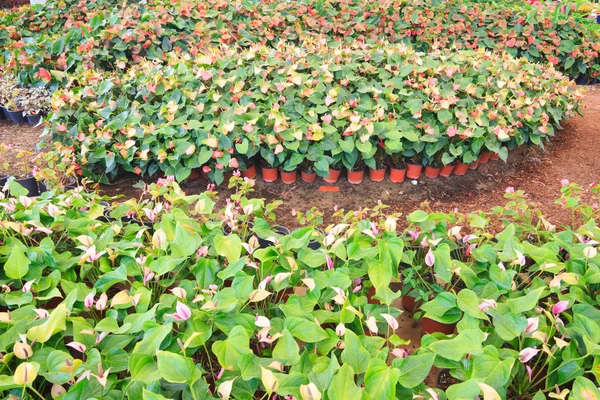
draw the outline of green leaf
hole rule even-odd
[[[190,358],[166,351],[160,351],[156,353],[158,369],[164,379],[172,383],[184,383],[191,385],[199,376],[200,370],[197,369],[194,363]]]
[[[460,361],[466,354],[477,355],[482,353],[482,343],[484,340],[484,333],[479,329],[469,329],[461,332],[453,339],[445,340],[439,340],[429,345],[429,349],[442,357],[455,361]]]
[[[199,248],[202,241],[201,236],[197,233],[188,231],[183,227],[181,223],[177,223],[175,233],[174,239],[169,246],[173,255],[176,257],[188,257],[195,253],[195,251]]]
[[[467,289],[463,289],[458,293],[457,300],[457,304],[460,309],[473,317],[484,320],[489,321],[488,317],[479,307],[481,301],[480,300],[476,293],[471,290]]]
[[[600,400],[600,391],[592,381],[584,377],[577,377],[573,384],[573,389],[569,399],[586,400]]]
[[[231,331],[228,338],[225,340],[215,342],[212,347],[212,351],[216,356],[221,366],[228,370],[239,371],[238,363],[242,355],[248,354],[252,354],[249,345],[249,336],[243,327],[239,326],[235,326]]]
[[[223,256],[227,259],[230,264],[238,260],[241,255],[242,247],[240,238],[237,235],[231,234],[226,236],[220,235],[215,236],[214,243],[215,249],[219,255]]]
[[[304,318],[296,317],[289,317],[284,320],[284,327],[290,332],[292,336],[297,338],[307,343],[316,343],[322,340],[328,339],[329,337],[325,331],[313,321]]]
[[[498,335],[501,338],[506,341],[511,340],[519,336],[524,330],[527,326],[527,319],[523,315],[512,313],[504,314],[504,315],[492,312],[491,314],[494,318],[494,326]]]
[[[344,336],[344,341],[345,347],[341,354],[341,358],[344,363],[349,365],[353,369],[355,373],[359,374],[366,371],[371,358],[369,352],[364,347],[359,339],[353,331],[347,330]]]
[[[20,279],[24,277],[29,271],[29,266],[31,262],[27,257],[23,251],[20,245],[16,244],[12,249],[9,257],[4,266],[4,270],[6,274],[6,276],[12,279]]]
[[[411,355],[403,359],[399,358],[395,359],[393,363],[394,367],[399,369],[398,383],[404,387],[411,389],[417,386],[423,382],[429,373],[436,357],[434,353],[426,353],[428,354],[416,355]]]
[[[156,393],[149,391],[145,388],[143,388],[143,392],[142,399],[145,400],[168,400],[168,398]]]
[[[362,396],[362,391],[355,383],[355,378],[353,369],[349,365],[343,364],[335,375],[331,385],[327,391],[327,393],[329,400],[360,400]]]
[[[272,354],[273,358],[281,360],[285,365],[293,365],[297,363],[300,359],[300,354],[299,356],[300,349],[296,341],[288,330],[284,329],[282,332],[283,336],[278,339],[275,347]]]
[[[512,312],[517,314],[532,310],[536,307],[541,296],[545,288],[541,286],[540,288],[533,290],[526,295],[522,297],[508,299],[506,302]]]
[[[29,329],[27,333],[27,337],[29,341],[35,340],[40,343],[44,343],[48,341],[54,333],[66,330],[66,315],[67,311],[66,304],[61,303],[51,312],[47,320],[43,324],[35,326]]]
[[[396,394],[396,385],[400,373],[398,369],[389,367],[384,361],[378,358],[373,358],[369,363],[364,379],[365,390],[371,399],[394,399]]]

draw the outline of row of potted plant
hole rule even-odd
[[[46,87],[19,87],[18,83],[15,77],[3,73],[0,77],[0,120],[9,120],[16,124],[21,124],[28,123],[32,125],[37,125],[41,122],[42,116],[48,114],[50,107],[50,93]]]
[[[321,37],[329,43],[376,43],[386,40],[411,44],[421,51],[430,51],[434,48],[448,49],[483,48],[528,58],[531,62],[552,63],[572,77],[597,77],[600,66],[598,52],[600,44],[599,39],[580,23],[562,14],[555,14],[543,8],[527,10],[494,3],[465,5],[459,0],[438,2],[436,6],[427,1],[407,3],[399,0],[378,4],[359,2],[348,4],[332,0],[311,4],[298,1],[254,3],[247,7],[203,1],[192,6],[186,1],[154,1],[150,3],[137,2],[124,5],[109,1],[97,1],[91,4],[71,0],[0,13],[0,44],[4,49],[4,64],[26,84],[42,81],[56,86],[70,83],[69,74],[79,66],[88,69],[126,69],[143,58],[164,60],[166,52],[177,48],[189,54],[196,54],[207,46],[236,45],[247,47],[259,42],[273,47],[282,41],[302,47],[309,46]]]
[[[481,51],[421,54],[404,45],[363,50],[350,48],[331,49],[316,45],[308,55],[297,48],[283,45],[275,50],[260,45],[240,52],[208,51],[190,59],[171,53],[168,64],[141,62],[124,76],[89,71],[77,76],[78,86],[57,91],[53,97],[51,114],[44,133],[54,140],[72,148],[85,173],[103,179],[114,177],[120,169],[150,176],[159,171],[185,180],[194,168],[202,168],[215,183],[223,181],[226,170],[247,169],[253,156],[259,154],[270,167],[293,171],[303,164],[324,177],[331,168],[362,169],[362,162],[372,169],[381,168],[374,164],[385,159],[440,166],[460,162],[471,165],[484,152],[497,153],[505,161],[510,148],[525,144],[542,145],[542,141],[554,134],[561,121],[580,112],[582,96],[566,77],[552,68]]]
[[[469,169],[477,169],[480,164],[486,164],[491,160],[499,160],[498,153],[484,152],[472,164],[465,164],[461,162],[452,162],[447,165],[441,163],[423,164],[414,164],[411,159],[406,160],[401,157],[392,158],[381,150],[375,153],[375,169],[366,167],[366,163],[360,160],[350,169],[346,169],[346,178],[350,184],[360,184],[367,175],[372,182],[382,182],[389,173],[389,180],[394,183],[402,183],[406,179],[419,179],[423,175],[428,178],[449,177],[453,174],[460,176],[465,175]],[[283,183],[290,184],[297,182],[298,178],[307,183],[313,183],[319,175],[328,183],[336,183],[339,179],[343,170],[335,166],[330,166],[326,174],[317,174],[310,160],[302,162],[298,168],[288,171],[282,168],[273,167],[263,160],[250,159],[246,164],[246,168],[240,171],[241,176],[251,179],[256,179],[258,170],[256,165],[263,165],[260,169],[263,181],[270,183],[277,181],[280,176]]]
[[[600,396],[593,370],[598,346],[597,324],[600,257],[597,252],[600,186],[583,190],[573,183],[563,187],[559,202],[573,215],[572,227],[557,228],[528,205],[524,192],[507,190],[507,203],[488,212],[442,214],[422,209],[408,214],[405,229],[398,230],[399,215],[387,213],[385,205],[355,211],[337,210],[330,225],[319,232],[312,225],[282,234],[273,231],[279,202],[269,204],[250,196],[252,181],[234,177],[230,184],[237,189],[218,211],[215,206],[216,194],[211,190],[198,195],[186,195],[171,176],[145,187],[143,199],[132,199],[112,207],[96,194],[79,189],[62,194],[53,191],[34,199],[23,196],[0,199],[0,284],[0,351],[3,355],[0,389],[13,396],[91,397],[241,399],[290,396],[298,399],[395,398],[460,399],[481,396],[505,399],[540,399],[550,392],[574,400]],[[397,335],[400,296],[413,297],[424,332],[420,348],[411,350],[407,342]],[[446,387],[428,387],[424,382],[432,367],[445,368],[455,382]],[[313,210],[298,216],[299,221],[319,224],[321,216]],[[134,212],[141,220],[124,218]],[[257,236],[271,242],[261,246]],[[317,237],[317,246],[308,246]]]

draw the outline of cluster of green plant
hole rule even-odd
[[[452,399],[475,398],[544,399],[546,394],[574,400],[598,398],[598,296],[600,279],[598,187],[592,187],[593,200],[583,198],[581,188],[572,184],[564,187],[559,202],[573,213],[573,227],[556,228],[529,207],[522,192],[508,193],[508,203],[487,213],[445,214],[418,210],[408,215],[409,229],[397,232],[398,215],[386,214],[386,206],[335,213],[336,222],[326,227],[317,247],[309,246],[315,227],[309,226],[282,236],[273,231],[278,204],[248,197],[253,182],[234,177],[230,185],[237,188],[222,210],[215,211],[216,192],[186,195],[171,177],[145,187],[143,198],[111,206],[96,194],[80,189],[63,193],[53,191],[34,199],[22,196],[22,188],[10,180],[0,202],[0,354],[0,391],[24,398],[124,398],[241,399],[291,396],[297,399],[400,398]],[[457,325],[456,335],[428,334],[414,353],[407,352],[407,343],[395,333],[401,311],[393,305],[402,293],[392,289],[395,280],[407,289],[437,292],[436,296],[422,296],[421,310],[425,317]],[[458,382],[444,391],[423,384],[433,365],[449,369]]]
[[[0,45],[3,49],[0,59],[7,68],[17,73],[22,83],[53,82],[54,86],[70,82],[69,74],[79,66],[85,69],[123,70],[144,58],[161,60],[172,50],[193,54],[206,48],[235,45],[245,47],[260,43],[273,46],[282,41],[302,47],[309,43],[325,40],[334,48],[341,43],[378,43],[385,40],[410,44],[420,50],[482,47],[494,51],[506,51],[515,56],[528,58],[532,62],[553,63],[573,77],[581,75],[597,76],[600,68],[598,51],[600,44],[597,37],[590,37],[588,30],[574,19],[556,15],[543,8],[528,9],[511,7],[501,4],[465,4],[457,0],[436,3],[395,0],[384,3],[362,2],[349,3],[339,0],[254,2],[248,3],[213,1],[194,2],[157,0],[123,3],[111,0],[101,0],[90,3],[68,0],[50,2],[46,5],[0,13]]]
[[[34,115],[42,113],[46,114],[50,109],[50,94],[47,88],[43,86],[31,87],[20,87],[15,77],[5,74],[0,77],[0,105],[11,111],[23,111],[28,115]]]
[[[421,54],[403,45],[365,50],[346,48],[333,50],[325,46],[314,46],[307,52],[291,47],[254,46],[244,51],[216,51],[201,53],[195,57],[171,56],[166,64],[143,62],[129,70],[124,76],[89,71],[75,76],[80,85],[56,91],[46,132],[52,139],[72,148],[87,173],[112,177],[120,170],[152,175],[158,170],[183,180],[196,168],[203,168],[215,182],[222,182],[225,171],[247,167],[256,154],[269,166],[291,171],[303,164],[324,177],[330,167],[360,168],[363,163],[374,169],[388,156],[428,165],[450,164],[457,160],[468,164],[476,160],[482,152],[494,152],[506,159],[509,149],[526,144],[543,145],[543,140],[554,135],[554,127],[580,111],[582,97],[565,76],[551,68],[482,51]]]

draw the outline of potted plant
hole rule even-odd
[[[389,178],[391,182],[396,183],[402,183],[404,180],[406,172],[406,164],[403,157],[402,153],[399,151],[388,155],[388,160],[390,167],[390,174]]]
[[[323,177],[323,180],[327,183],[335,183],[338,181],[341,171],[341,154],[338,154],[327,156],[328,166],[328,175]]]
[[[302,181],[306,183],[310,183],[314,181],[316,178],[316,173],[314,169],[314,162],[307,157],[306,156],[300,166],[301,173],[301,177]]]
[[[451,155],[452,154],[448,152],[444,152],[442,155],[441,160],[442,164],[439,175],[445,177],[450,177],[453,172],[456,166],[455,157]]]
[[[291,184],[297,181],[297,170],[299,165],[301,165],[305,157],[304,155],[297,152],[293,150],[286,150],[284,156],[284,160],[280,171],[281,175],[282,182],[285,184]]]
[[[437,178],[441,171],[442,165],[441,157],[438,153],[428,157],[427,158],[425,170],[425,175],[429,178]]]
[[[42,116],[47,114],[50,109],[50,92],[44,87],[30,87],[25,89],[21,101],[21,105],[23,108],[28,122],[32,125],[37,125],[40,123]]]
[[[261,147],[260,151],[262,159],[262,166],[261,170],[262,176],[264,181],[269,183],[277,181],[278,177],[278,173],[279,167],[282,163],[279,154],[282,154],[284,148],[279,149],[279,148],[272,149],[269,147]]]
[[[381,141],[376,145],[376,150],[374,156],[370,159],[366,161],[367,165],[371,164],[369,170],[369,176],[372,181],[376,182],[380,182],[384,180],[387,166],[387,155],[384,147],[384,143]]]
[[[365,164],[363,160],[362,155],[358,150],[354,149],[353,153],[344,153],[343,162],[347,169],[347,179],[350,184],[360,184],[362,181],[364,176]]]
[[[27,191],[26,195],[30,197],[39,195],[39,189],[37,181],[33,173],[33,170],[30,161],[34,153],[27,151],[19,151],[16,157],[17,161],[11,165],[5,163],[3,168],[8,171],[11,171],[10,176]]]
[[[9,93],[6,96],[4,103],[5,111],[13,122],[13,123],[18,124],[23,124],[27,122],[24,116],[24,110],[21,104],[23,97],[23,93],[22,89],[18,88],[17,86],[13,86]]]
[[[422,161],[422,156],[413,150],[408,152],[408,159],[407,166],[406,177],[410,179],[419,179],[423,168]]]

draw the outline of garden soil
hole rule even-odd
[[[424,177],[417,181],[406,180],[403,184],[396,184],[386,181],[379,183],[371,182],[367,176],[361,185],[350,185],[343,175],[337,185],[327,185],[320,179],[310,184],[299,182],[288,186],[279,181],[275,183],[265,183],[258,177],[253,197],[285,200],[278,213],[278,223],[292,227],[298,225],[291,210],[304,211],[316,205],[324,214],[325,222],[330,222],[334,208],[349,210],[375,206],[379,200],[390,206],[392,211],[408,214],[419,207],[426,207],[433,211],[446,212],[453,210],[464,212],[479,210],[489,210],[493,205],[504,204],[503,196],[507,187],[523,190],[527,193],[528,199],[554,224],[568,223],[571,215],[556,204],[563,178],[586,187],[600,180],[600,85],[587,88],[582,117],[575,118],[565,123],[562,130],[543,148],[532,148],[514,151],[506,164],[500,161],[491,161],[475,170],[469,170],[465,176],[442,177],[431,179]],[[22,150],[35,152],[41,129],[23,125],[18,126],[0,120],[0,143],[9,144],[12,148],[6,153],[0,153],[0,173],[7,171],[2,164],[9,163],[9,169],[21,160],[17,155]],[[419,321],[414,321],[410,313],[406,312],[399,317],[399,336],[412,342],[405,349],[415,351],[420,345],[421,326]],[[99,185],[104,194],[140,197],[140,191],[132,187],[140,178],[130,174],[119,177],[113,185]],[[205,190],[209,182],[200,178],[181,184],[188,194],[197,193]],[[437,371],[434,367],[426,382],[434,387]],[[217,188],[222,200],[229,191],[226,187]],[[324,191],[323,186],[331,186],[336,189]]]

